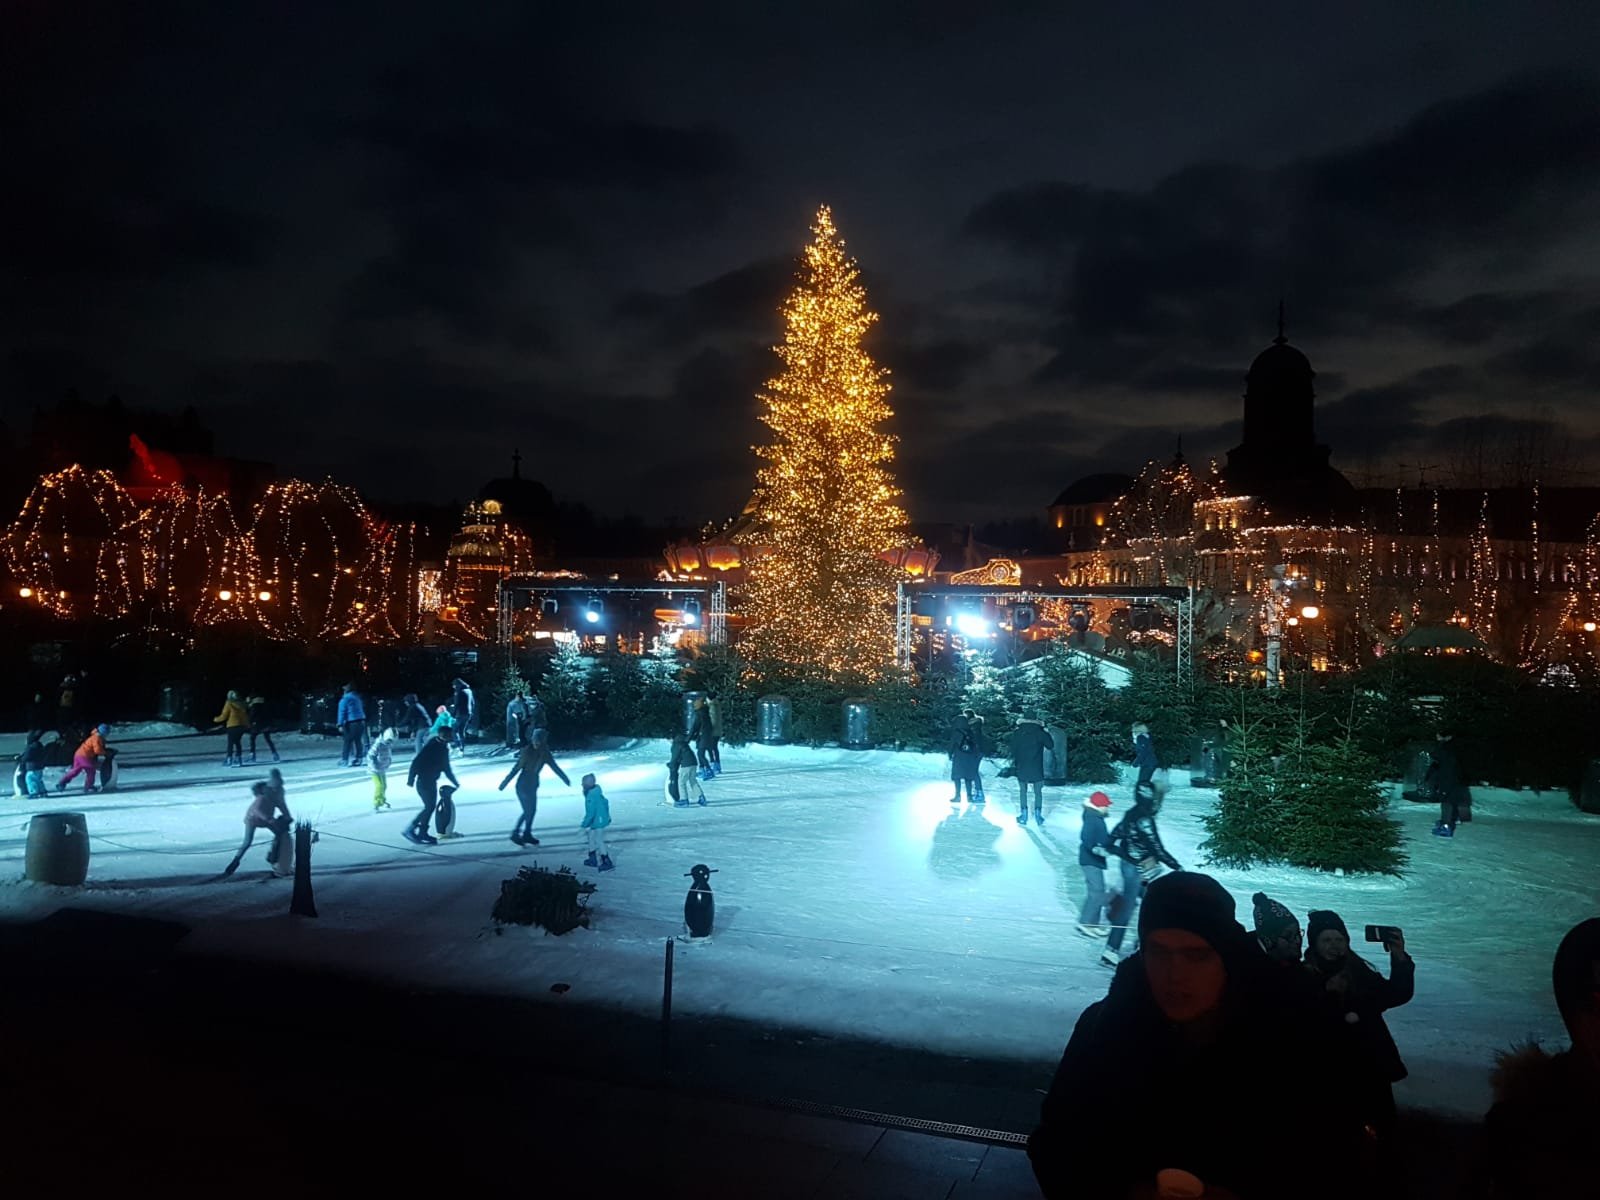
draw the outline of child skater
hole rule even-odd
[[[252,785],[253,800],[244,817],[245,835],[242,844],[223,873],[231,876],[239,867],[243,857],[253,842],[257,830],[264,828],[271,831],[274,838],[269,860],[280,875],[288,872],[278,869],[277,840],[289,831],[293,819],[284,802],[281,788],[275,789],[268,781],[259,781]]]
[[[698,772],[698,760],[684,733],[678,732],[672,739],[669,763],[669,795],[673,796],[675,807],[689,807],[691,794],[696,795],[698,804],[703,806],[708,803]],[[676,783],[675,791],[671,785],[674,778]]]
[[[367,755],[367,765],[372,774],[374,790],[373,808],[374,813],[391,807],[386,797],[386,773],[392,763],[393,747],[397,736],[394,728],[386,728],[370,748]]]
[[[585,775],[581,780],[584,797],[584,817],[581,824],[590,850],[583,865],[597,867],[601,871],[613,870],[614,865],[608,853],[604,831],[611,822],[608,800],[598,784],[595,775],[591,773]]]

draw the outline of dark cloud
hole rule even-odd
[[[785,295],[794,285],[797,268],[796,259],[774,257],[750,263],[674,294],[645,291],[626,292],[614,305],[614,316],[627,321],[654,325],[658,338],[679,343],[686,338],[711,337],[727,333],[747,335],[765,330],[774,337],[780,330],[779,309]]]
[[[918,388],[946,391],[962,387],[975,371],[990,361],[994,353],[994,345],[954,338],[947,338],[935,342],[912,346],[900,346],[886,349],[883,356],[894,372]]]

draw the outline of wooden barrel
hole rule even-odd
[[[34,815],[30,821],[25,856],[25,877],[31,881],[61,886],[78,886],[85,882],[90,856],[90,850],[85,813],[58,812]]]

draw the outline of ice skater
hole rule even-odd
[[[1145,784],[1149,783],[1160,764],[1156,754],[1148,725],[1141,722],[1133,725],[1131,730],[1135,756],[1134,762],[1137,769],[1137,784]]]
[[[505,748],[515,751],[521,749],[525,743],[527,732],[528,707],[525,695],[520,689],[513,693],[506,706],[505,713]]]
[[[714,777],[715,772],[712,766],[710,754],[715,739],[712,729],[711,713],[706,698],[702,696],[695,700],[693,706],[693,716],[689,736],[693,743],[696,751],[699,779],[708,780]]]
[[[366,757],[366,763],[372,775],[374,792],[373,801],[374,813],[390,807],[386,793],[386,779],[387,771],[392,763],[393,749],[397,736],[394,728],[386,728],[374,742]]]
[[[245,702],[249,718],[248,732],[250,741],[248,764],[255,765],[256,759],[258,738],[264,741],[274,763],[280,762],[281,758],[275,747],[273,740],[272,716],[266,698],[261,696],[251,696]]]
[[[472,689],[463,678],[457,678],[452,681],[453,695],[451,710],[455,721],[455,737],[454,742],[456,750],[464,752],[467,738],[472,720],[476,715],[476,700]]]
[[[337,723],[343,738],[340,767],[361,767],[367,750],[366,737],[366,716],[362,699],[350,682],[343,686],[343,692],[337,708]]]
[[[609,871],[614,867],[607,848],[605,830],[611,823],[609,804],[593,773],[585,775],[581,780],[584,797],[584,816],[580,827],[584,830],[589,852],[584,861],[585,866],[597,867],[601,871]]]
[[[1107,819],[1113,806],[1110,798],[1105,792],[1096,790],[1084,801],[1078,860],[1086,885],[1086,897],[1081,907],[1077,932],[1085,937],[1105,938],[1110,931],[1104,920],[1107,907],[1107,891],[1105,883],[1105,870],[1111,840],[1107,828]]]
[[[1033,815],[1036,823],[1043,825],[1042,791],[1045,774],[1045,752],[1053,747],[1052,737],[1045,730],[1038,715],[1030,712],[1023,717],[1010,737],[1010,750],[1020,795],[1020,809],[1017,819],[1019,825],[1026,825],[1028,821],[1028,804],[1030,785],[1033,791]]]
[[[694,795],[701,806],[707,805],[708,801],[701,784],[696,755],[684,733],[678,732],[673,736],[668,766],[669,776],[668,790],[676,807],[691,807],[690,795]]]
[[[532,827],[537,811],[540,772],[547,766],[570,788],[570,780],[549,751],[546,731],[539,729],[531,732],[527,742],[509,772],[499,785],[498,790],[502,791],[516,778],[516,794],[522,811],[509,839],[520,846],[538,846],[540,840],[532,834]]]
[[[258,781],[252,785],[253,800],[244,817],[245,833],[241,846],[222,873],[229,877],[237,871],[244,855],[252,844],[258,829],[269,829],[273,835],[273,843],[269,850],[268,860],[276,874],[283,875],[288,873],[279,850],[279,841],[288,834],[293,820],[280,789],[276,789],[267,781]]]
[[[435,716],[428,730],[428,737],[434,737],[443,736],[447,742],[451,739],[454,725],[454,720],[448,707],[440,704],[436,709]],[[423,748],[419,746],[419,751]]]
[[[23,753],[19,757],[23,793],[28,799],[47,797],[48,791],[43,780],[43,772],[46,762],[46,751],[43,741],[43,732],[40,728],[29,731]]]
[[[955,789],[951,804],[960,804],[964,784],[968,801],[973,804],[984,804],[981,777],[981,762],[986,752],[982,718],[969,710],[963,713],[963,720],[957,724],[949,753],[951,761],[951,776]]]
[[[212,720],[214,725],[224,725],[227,739],[224,765],[228,767],[243,767],[242,740],[250,725],[249,713],[238,692],[230,689],[227,694],[221,713]]]
[[[414,741],[414,752],[420,752],[430,734],[431,719],[425,707],[421,703],[416,693],[407,693],[401,700],[401,717],[398,723],[402,735]]]
[[[1162,844],[1156,824],[1156,816],[1164,799],[1166,784],[1164,775],[1158,773],[1150,782],[1136,784],[1134,805],[1112,832],[1107,849],[1120,860],[1121,888],[1107,945],[1100,956],[1103,964],[1115,967],[1121,962],[1120,950],[1146,887],[1167,871],[1182,871],[1181,866]]]
[[[1436,836],[1452,838],[1462,817],[1462,809],[1470,807],[1470,793],[1461,779],[1459,761],[1452,745],[1453,735],[1448,731],[1440,730],[1434,747],[1429,750],[1430,763],[1424,778],[1424,785],[1440,803],[1440,818],[1431,831]]]
[[[72,767],[57,784],[58,791],[65,792],[69,783],[81,774],[86,776],[85,793],[97,792],[96,779],[102,757],[106,756],[108,749],[106,741],[110,732],[108,724],[100,723],[78,747],[74,755]]]
[[[427,829],[439,803],[438,782],[441,775],[449,779],[451,785],[460,786],[450,767],[447,729],[434,734],[412,760],[408,774],[407,786],[415,788],[424,807],[403,832],[403,837],[416,844],[437,844],[437,840]]]

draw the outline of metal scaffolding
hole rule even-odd
[[[589,599],[603,595],[657,596],[669,599],[680,595],[701,597],[703,602],[704,628],[708,644],[721,645],[727,642],[726,584],[723,580],[679,583],[656,580],[631,581],[614,579],[593,581],[549,580],[526,576],[510,576],[500,583],[498,637],[500,644],[509,647],[514,633],[515,598],[519,595]]]
[[[897,591],[896,616],[896,663],[908,669],[912,660],[914,625],[912,616],[917,599],[994,599],[1016,604],[1043,599],[1090,602],[1120,599],[1171,604],[1176,608],[1176,671],[1179,684],[1189,689],[1193,684],[1194,596],[1192,588],[1167,586],[1097,585],[1075,587],[948,584],[919,584],[900,582]]]

